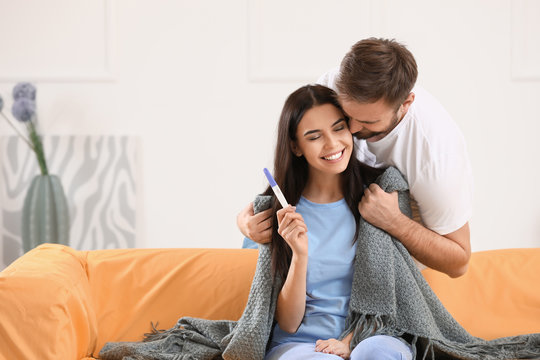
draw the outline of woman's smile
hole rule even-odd
[[[345,152],[345,148],[339,151],[320,157],[323,159],[330,162],[338,162],[342,160]]]

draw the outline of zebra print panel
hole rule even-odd
[[[136,247],[137,243],[136,228],[136,211],[137,205],[136,188],[138,138],[121,136],[44,136],[43,141],[49,172],[60,177],[68,203],[70,218],[70,247],[81,250]],[[0,234],[2,243],[0,247],[0,271],[22,254],[21,223],[24,198],[34,176],[39,174],[39,168],[34,154],[24,142],[15,136],[0,137]]]

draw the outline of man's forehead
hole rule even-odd
[[[357,120],[372,121],[378,120],[380,116],[385,114],[392,110],[392,108],[386,104],[386,102],[382,99],[375,102],[369,103],[362,103],[352,100],[348,99],[344,99],[339,101],[340,102],[346,115]]]

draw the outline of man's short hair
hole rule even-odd
[[[414,86],[418,73],[416,62],[411,52],[403,45],[394,40],[386,39],[369,38],[360,41],[353,45],[342,61],[336,85],[339,95],[346,99],[362,103],[373,103],[383,98],[391,106],[398,106],[403,103]]]

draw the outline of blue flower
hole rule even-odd
[[[15,118],[20,121],[23,122],[31,121],[36,112],[36,105],[34,101],[23,97],[19,97],[13,104],[12,109],[12,113]]]
[[[35,97],[36,99],[36,88],[30,83],[21,82],[16,85],[13,90],[13,95],[14,101],[12,107],[12,115],[20,122],[24,123],[24,126],[28,132],[28,136],[26,136],[19,130],[19,126],[16,124],[2,112],[2,110],[4,103],[2,98],[0,95],[0,114],[17,133],[20,137],[32,150],[36,155],[37,159],[42,175],[47,175],[48,171],[41,138],[37,132],[35,123],[37,119]]]
[[[14,100],[19,100],[17,99],[24,98],[29,99],[35,101],[36,97],[36,89],[33,84],[26,82],[20,82],[14,87],[13,92],[13,96]]]

